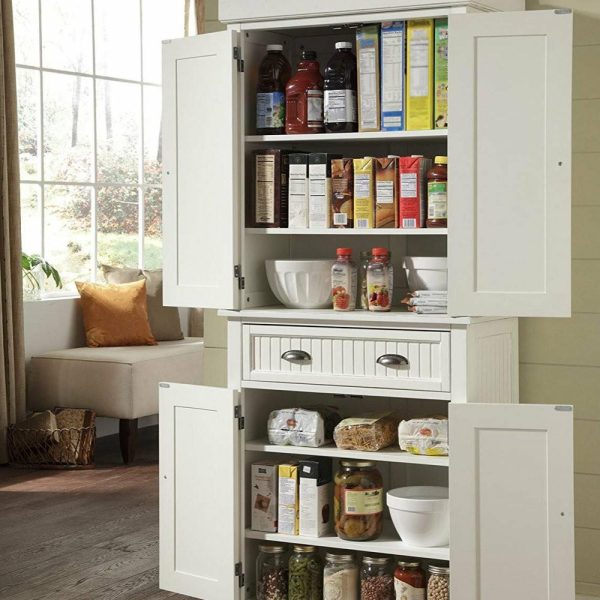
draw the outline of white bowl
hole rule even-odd
[[[307,309],[331,307],[331,270],[334,260],[266,260],[266,271],[269,284],[273,293],[279,301],[287,307]]]
[[[409,289],[411,292],[419,290],[446,291],[448,286],[447,261],[447,257],[410,257],[408,256],[404,258],[403,265],[407,277]]]
[[[412,486],[393,489],[387,492],[387,504],[395,527],[402,541],[408,544],[420,547],[434,547],[447,546],[449,542],[449,513],[448,488],[431,486]]]

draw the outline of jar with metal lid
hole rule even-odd
[[[405,561],[398,561],[394,575],[395,600],[425,600],[426,587],[425,578],[425,574],[421,568],[419,562]]]
[[[288,558],[285,545],[259,545],[259,552],[256,563],[256,600],[287,600],[288,594]]]
[[[325,557],[325,563],[323,579],[323,600],[358,600],[358,586],[359,574],[358,567],[352,554],[327,553]]]
[[[322,600],[323,586],[323,567],[322,562],[314,546],[294,545],[292,554],[289,560],[288,600]]]
[[[427,586],[427,600],[449,600],[450,595],[449,586],[450,571],[449,567],[442,566],[430,565],[428,570],[429,572],[429,578]]]
[[[342,460],[338,471],[335,477],[334,502],[335,530],[340,539],[355,541],[365,541],[375,539],[381,535],[383,523],[383,479],[373,461]]]
[[[361,591],[360,600],[394,600],[394,589],[393,566],[391,558],[387,557],[364,556],[362,562],[360,577],[360,582]]]

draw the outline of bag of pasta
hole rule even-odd
[[[449,454],[448,437],[448,420],[444,417],[419,418],[403,421],[399,424],[398,433],[400,449],[418,455],[441,456],[445,456]]]
[[[377,451],[397,443],[397,430],[399,418],[392,413],[369,413],[360,417],[343,419],[336,427],[333,436],[337,447],[342,449],[366,451]]]

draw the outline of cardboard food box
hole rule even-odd
[[[340,158],[340,155],[324,153],[311,153],[309,156],[309,228],[322,229],[331,227],[332,184],[331,179],[331,162],[333,159]]]
[[[332,192],[332,224],[334,228],[352,228],[354,215],[354,196],[353,187],[354,189],[353,159],[349,158],[343,158],[341,159],[332,159],[331,164]]]
[[[289,155],[289,184],[288,207],[288,228],[308,228],[309,224],[309,207],[308,162],[309,155],[306,153],[293,153]]]
[[[444,129],[448,127],[448,19],[436,19],[434,29],[434,128],[439,129]]]
[[[361,159],[354,159],[353,163],[354,171],[354,227],[358,229],[363,229],[374,228],[375,224],[375,159],[372,157],[366,157]]]
[[[404,129],[404,95],[405,59],[405,22],[385,22],[381,26],[381,131],[396,131]]]
[[[369,25],[358,29],[356,38],[357,58],[358,104],[359,131],[380,131],[380,115],[379,58],[379,25]]]
[[[301,460],[299,464],[299,535],[303,536],[320,537],[327,534],[330,528],[331,519],[332,473],[332,464],[331,459],[324,457],[312,457],[305,460]]]
[[[293,535],[298,535],[299,527],[299,476],[298,469],[299,465],[297,459],[278,465],[278,532]]]
[[[251,529],[256,531],[271,532],[277,532],[277,520],[278,506],[277,502],[278,482],[278,465],[270,461],[266,460],[252,464],[251,469],[251,504],[252,508],[251,517]]]
[[[432,160],[421,156],[411,156],[398,158],[399,188],[399,194],[398,227],[410,229],[425,227],[427,194],[427,171],[431,166]]]
[[[376,197],[375,216],[375,228],[394,228],[397,226],[399,197],[398,190],[398,159],[395,157],[387,157],[385,158],[377,158],[375,162],[376,179],[375,190]]]
[[[254,195],[248,222],[248,227],[283,228],[288,227],[288,187],[289,153],[280,149],[268,149],[255,151],[255,178]]]
[[[433,81],[434,61],[433,32],[434,24],[432,19],[407,20],[407,65],[406,88],[406,130],[424,130],[433,128]]]

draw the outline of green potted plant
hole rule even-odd
[[[58,271],[55,267],[38,255],[22,253],[22,258],[21,262],[23,279],[23,286],[24,296],[26,300],[39,300],[41,297],[41,293],[45,277],[53,280],[56,287],[61,289],[63,285],[61,277]]]

